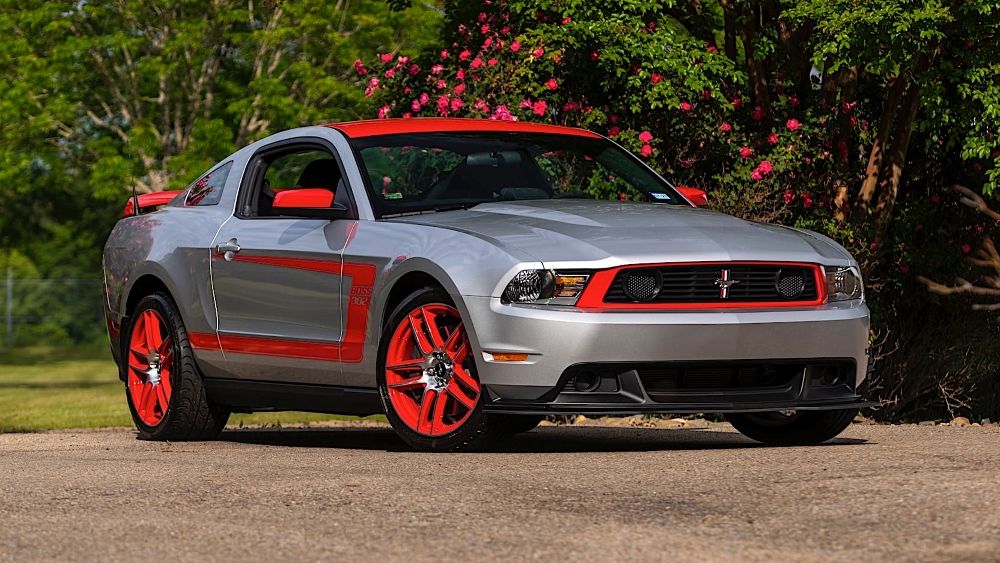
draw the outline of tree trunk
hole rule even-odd
[[[738,61],[737,42],[737,27],[736,23],[737,15],[735,10],[730,0],[719,0],[724,13],[724,52],[727,57],[734,62]]]
[[[880,172],[882,168],[882,161],[899,108],[901,98],[907,81],[905,77],[900,76],[895,79],[888,92],[877,135],[870,154],[866,170],[866,176],[859,191],[858,204],[861,209],[867,212],[878,186]]]
[[[761,16],[759,6],[751,6],[743,8],[744,21],[741,27],[741,37],[744,45],[746,66],[749,72],[751,86],[755,105],[761,107],[766,117],[770,116],[770,94],[767,86],[766,63],[754,57],[754,39],[758,30]]]
[[[920,104],[920,85],[915,83],[910,88],[902,105],[900,118],[897,122],[893,138],[893,144],[879,187],[879,196],[876,208],[876,223],[879,234],[883,233],[891,218],[895,202],[898,196],[900,182],[906,158],[915,120]]]

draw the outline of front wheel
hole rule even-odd
[[[388,420],[404,441],[416,449],[427,451],[457,451],[480,447],[488,441],[490,420],[482,411],[482,391],[469,341],[461,316],[446,293],[436,288],[425,288],[409,296],[390,316],[383,331],[378,358],[378,387]]]
[[[790,412],[782,411],[755,413],[739,413],[726,415],[726,419],[740,432],[751,439],[767,444],[776,445],[813,445],[822,443],[836,437],[849,426],[857,413],[858,409],[847,409],[845,410],[815,411],[796,411]]]

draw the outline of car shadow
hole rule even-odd
[[[621,427],[543,427],[496,442],[483,452],[528,453],[632,452],[694,450],[715,450],[780,447],[764,445],[753,441],[734,431]],[[300,448],[325,448],[371,450],[398,452],[412,451],[390,428],[346,428],[333,428],[232,429],[225,431],[218,440],[246,444]],[[817,447],[830,447],[868,444],[864,439],[839,437]]]

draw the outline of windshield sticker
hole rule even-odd
[[[403,199],[403,194],[400,192],[390,192],[388,193],[384,193],[383,195],[384,199],[390,200],[394,200]]]
[[[651,196],[658,200],[668,200],[670,199],[668,195],[664,193],[656,192],[650,192]]]

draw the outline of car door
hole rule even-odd
[[[218,316],[218,333],[226,370],[231,377],[248,380],[336,385],[341,383],[340,362],[352,351],[345,347],[345,288],[342,252],[357,223],[354,215],[335,220],[279,216],[271,206],[276,193],[291,188],[322,188],[337,192],[335,201],[353,209],[343,174],[343,168],[334,148],[320,140],[308,142],[285,142],[263,148],[249,161],[234,216],[221,227],[212,245],[212,282]]]

